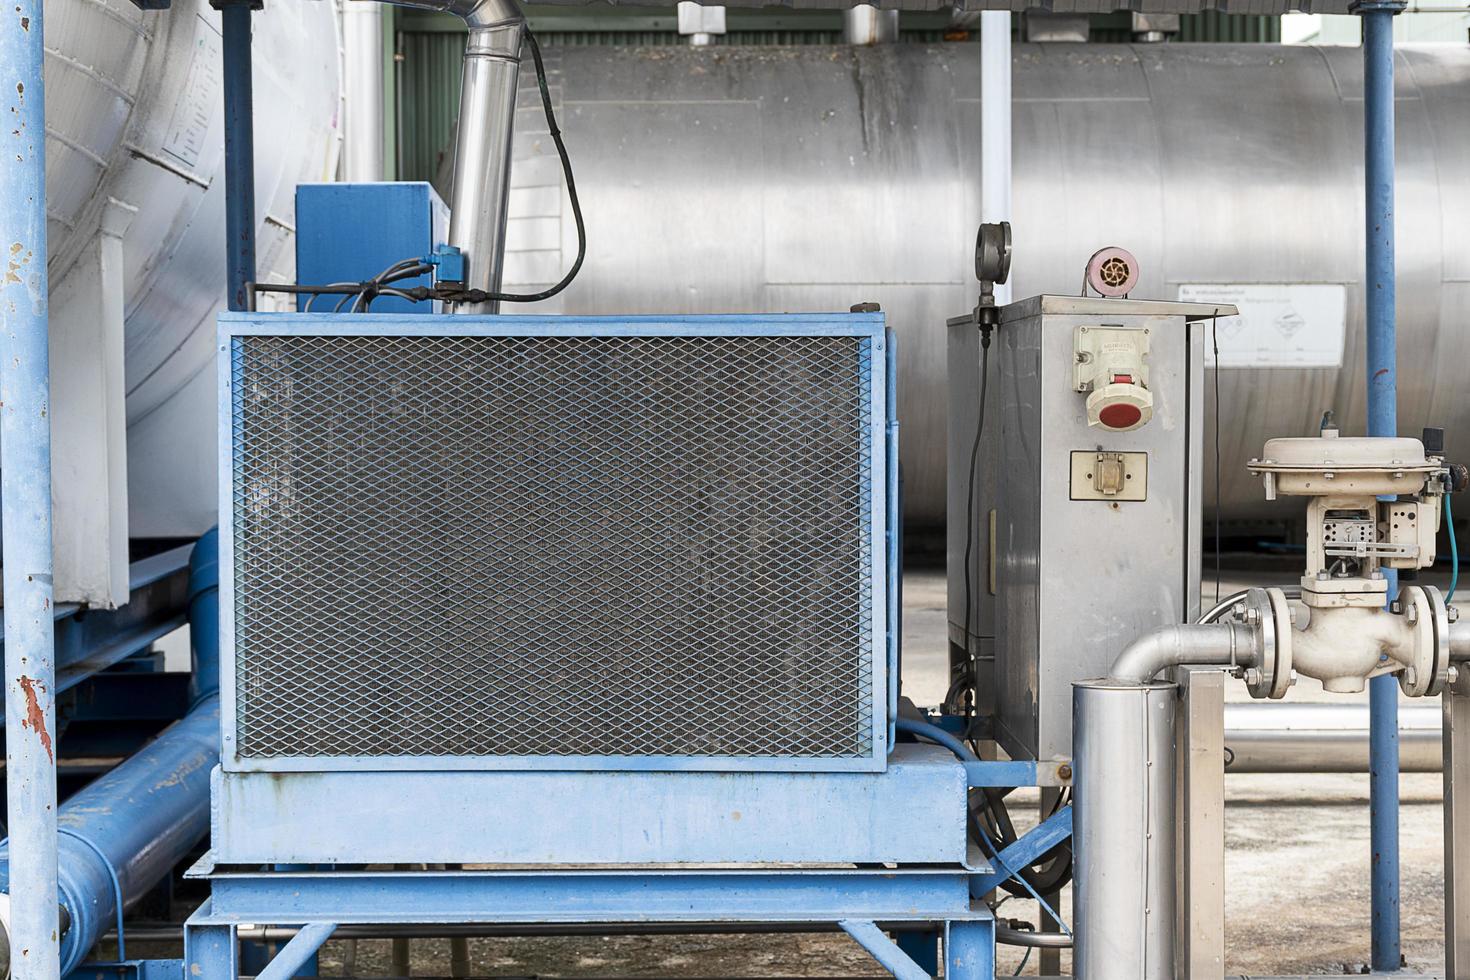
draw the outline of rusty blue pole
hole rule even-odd
[[[1396,437],[1396,280],[1394,226],[1395,140],[1393,18],[1405,5],[1397,0],[1361,0],[1351,8],[1361,17],[1363,32],[1366,263],[1365,267],[1367,428],[1368,436]],[[1400,916],[1398,682],[1387,674],[1370,680],[1371,968],[1378,973],[1394,972],[1401,968]],[[1397,593],[1397,572],[1387,569],[1390,601]]]
[[[0,564],[3,568],[6,741],[6,778],[10,848],[10,967],[15,980],[59,980],[58,852],[54,690],[55,676],[52,594],[51,461],[50,442],[43,62],[43,0],[14,0],[0,20],[0,84],[5,102],[3,178],[0,182],[0,249],[5,267],[0,282],[0,536]]]

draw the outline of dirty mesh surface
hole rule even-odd
[[[854,337],[270,337],[235,337],[232,352],[234,558],[237,752],[244,758],[376,756],[579,756],[858,757],[871,755],[872,675],[870,340]]]

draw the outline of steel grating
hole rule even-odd
[[[612,336],[248,336],[231,339],[235,754],[242,759],[373,757],[649,757],[858,759],[874,754],[875,662],[885,648],[873,631],[875,472],[884,465],[873,421],[874,356],[872,335]]]

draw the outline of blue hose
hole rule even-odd
[[[1456,535],[1454,526],[1450,491],[1444,494],[1444,508],[1447,528],[1451,551],[1452,569],[1448,593],[1445,599],[1446,606],[1451,603],[1457,589],[1459,568],[1459,558]]]
[[[978,757],[958,739],[943,729],[931,723],[900,717],[895,722],[896,730],[928,740],[948,749],[963,761],[968,762],[979,761]]]

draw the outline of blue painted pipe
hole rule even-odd
[[[1393,17],[1404,4],[1378,0],[1357,5],[1363,26],[1365,163],[1367,432],[1370,436],[1396,437],[1396,285],[1394,228],[1395,134]],[[1393,676],[1380,676],[1370,681],[1370,795],[1371,881],[1371,967],[1377,973],[1400,969],[1399,771],[1398,682]],[[1397,572],[1387,570],[1390,601],[1397,593]]]
[[[0,369],[0,497],[3,501],[3,546],[5,715],[16,720],[5,743],[9,827],[19,847],[11,871],[24,887],[10,903],[8,929],[16,947],[14,974],[19,980],[57,980],[59,967],[55,940],[57,871],[55,732],[55,655],[53,625],[48,309],[45,173],[45,120],[42,65],[44,5],[41,0],[17,0],[0,21],[0,108],[4,109],[3,165],[0,169]]]
[[[60,943],[60,969],[63,977],[75,969],[103,933],[115,925],[119,891],[125,906],[141,897],[168,873],[209,830],[210,774],[219,757],[217,535],[213,530],[198,541],[191,557],[190,620],[195,686],[199,697],[189,714],[123,763],[69,799],[59,812],[59,893],[71,922]],[[0,890],[10,893],[19,885],[9,877],[9,846],[7,842],[0,867]]]
[[[252,60],[251,43],[251,3],[247,0],[221,0],[217,5],[221,12],[226,188],[227,300],[230,311],[241,311],[250,309],[249,284],[254,281],[256,273],[255,237],[256,233],[254,175]]]

